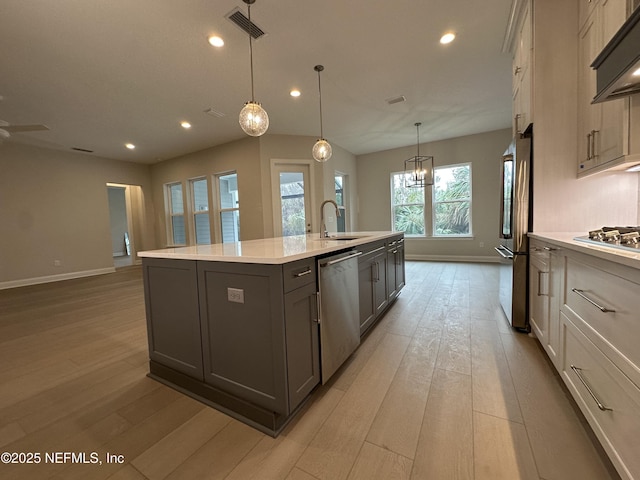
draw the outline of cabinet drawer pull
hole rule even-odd
[[[538,282],[537,291],[537,296],[549,296],[549,294],[547,293],[542,293],[542,287],[541,289],[542,284],[542,280],[541,278],[543,274],[547,274],[549,272],[545,272],[538,270],[537,275],[537,284]]]
[[[307,270],[294,274],[294,277],[298,278],[312,273],[312,269],[309,267]]]
[[[584,291],[576,288],[572,288],[572,291],[584,299],[604,313],[615,313],[615,310],[611,309],[609,309],[600,305],[596,302],[584,294]]]
[[[613,409],[609,408],[602,404],[593,391],[589,385],[583,377],[581,373],[582,369],[573,365],[569,366],[575,373],[578,378],[584,386],[601,411],[613,411]]]
[[[592,156],[591,158],[591,133],[590,133],[586,135],[587,139],[587,156],[586,160],[588,161],[591,160]]]
[[[558,250],[558,248],[545,246],[544,249],[546,251],[554,251]]]

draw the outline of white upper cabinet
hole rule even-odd
[[[522,133],[527,126],[533,122],[532,97],[532,66],[533,54],[532,19],[531,2],[526,1],[523,6],[516,31],[513,54],[513,129],[514,135]]]
[[[624,22],[627,16],[627,6],[625,1],[617,0],[580,0],[579,4],[578,79],[578,142],[577,146],[578,158],[578,175],[581,176],[609,169],[625,163],[629,160],[628,156],[639,151],[637,144],[640,140],[634,133],[633,129],[638,129],[639,118],[631,114],[630,102],[628,98],[609,101],[597,104],[591,103],[596,93],[596,72],[591,68],[591,64]]]

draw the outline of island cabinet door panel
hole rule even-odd
[[[320,382],[320,363],[317,300],[315,282],[287,293],[284,298],[287,354],[287,372],[290,410],[295,409]]]
[[[187,260],[168,260],[144,258],[143,264],[146,310],[150,359],[199,380],[203,380],[203,369],[196,266],[196,262]]]
[[[234,264],[202,261],[198,263],[198,283],[200,302],[205,383],[273,412],[288,414],[289,409],[286,391],[286,363],[282,292],[282,268],[277,265]]]
[[[358,270],[359,278],[359,296],[360,330],[361,336],[371,325],[376,317],[376,311],[374,307],[374,266],[372,253],[360,257]]]

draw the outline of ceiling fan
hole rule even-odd
[[[11,133],[26,132],[34,131],[49,130],[47,126],[42,124],[26,125],[12,125],[5,121],[0,120],[0,142],[5,139],[9,138],[11,135]]]

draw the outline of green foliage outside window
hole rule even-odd
[[[393,225],[394,231],[401,231],[408,235],[425,235],[425,215],[430,212],[425,212],[425,189],[433,189],[433,236],[471,235],[471,164],[463,164],[449,167],[435,168],[435,181],[433,186],[422,188],[412,188],[406,186],[408,178],[405,173],[392,174],[392,203]]]
[[[471,190],[469,165],[446,168],[436,169],[434,189],[434,235],[470,235],[470,204]]]

